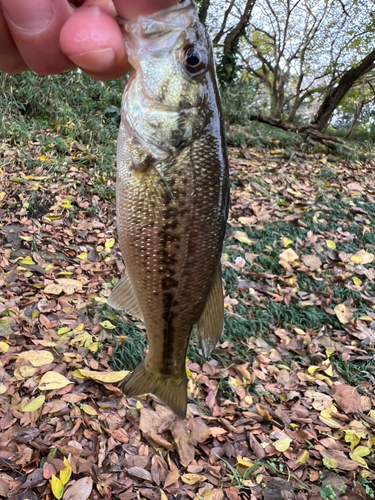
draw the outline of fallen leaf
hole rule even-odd
[[[24,360],[28,362],[34,366],[34,367],[38,367],[52,363],[54,360],[54,356],[50,351],[44,350],[35,351],[31,350],[32,351],[27,351],[23,352],[19,355],[18,360]]]
[[[80,375],[79,379],[80,378],[88,378],[98,382],[106,383],[110,384],[118,382],[124,379],[130,372],[126,370],[119,371],[113,372],[98,372],[89,370],[79,369],[72,374],[75,376]]]
[[[299,258],[296,252],[292,249],[290,248],[288,248],[279,254],[279,258],[284,261],[290,263],[291,263],[298,260]]]
[[[252,244],[252,241],[251,241],[246,233],[242,231],[235,231],[232,236],[237,240],[243,243],[250,245]]]
[[[344,304],[339,304],[335,306],[334,311],[336,315],[340,322],[340,323],[345,324],[350,322],[353,317],[353,308]]]
[[[303,255],[301,259],[304,264],[311,270],[316,270],[320,268],[322,264],[322,262],[320,258],[316,255]]]
[[[22,411],[24,413],[32,412],[38,410],[43,405],[45,401],[45,396],[43,395],[41,395],[37,397],[23,408]]]
[[[205,476],[196,474],[187,473],[187,474],[182,475],[181,478],[182,481],[187,484],[192,485],[206,481],[207,478]]]
[[[72,468],[70,464],[66,458],[64,457],[63,463],[64,461],[65,468],[61,470],[59,474],[60,480],[64,486],[65,485],[68,483],[72,473]]]
[[[91,493],[93,485],[92,477],[85,477],[78,480],[67,489],[64,495],[63,500],[87,500]]]
[[[71,383],[66,377],[57,372],[52,371],[44,373],[40,379],[39,386],[39,390],[56,390],[61,389],[65,387]]]
[[[326,242],[327,247],[331,250],[335,250],[336,249],[336,245],[334,241],[327,239]]]
[[[53,493],[54,496],[59,500],[62,498],[64,491],[64,486],[60,480],[54,475],[52,475],[51,482],[51,489]]]
[[[278,440],[273,443],[273,445],[276,450],[280,452],[284,452],[290,447],[291,439],[287,437]]]
[[[164,487],[167,488],[174,483],[179,479],[180,475],[178,470],[174,470],[176,471],[169,472],[167,476],[166,477],[164,484]]]
[[[350,413],[357,413],[361,411],[361,398],[359,394],[354,387],[348,385],[339,383],[332,386],[332,395],[345,414]]]

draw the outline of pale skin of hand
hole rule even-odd
[[[151,14],[176,4],[179,0],[4,0],[0,0],[0,72],[17,73],[30,69],[39,74],[55,74],[78,67],[93,78],[105,80],[120,77],[130,69],[120,28],[116,21],[116,16],[126,19],[133,19],[141,15]]]

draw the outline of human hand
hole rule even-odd
[[[117,15],[126,19],[131,19],[167,8],[177,3],[177,0],[6,0],[0,0],[0,72],[18,73],[28,69],[40,74],[54,74],[78,67],[95,79],[110,79],[119,77],[126,73],[130,67],[125,50],[122,33],[115,19]]]

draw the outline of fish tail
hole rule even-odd
[[[137,367],[129,379],[123,384],[121,388],[124,394],[128,397],[149,393],[153,394],[170,407],[177,416],[182,419],[186,418],[187,400],[187,379],[186,375],[178,381],[172,378],[151,372],[147,367],[145,362],[141,362]]]

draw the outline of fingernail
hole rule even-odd
[[[116,58],[116,54],[112,48],[107,48],[94,51],[79,54],[75,55],[71,55],[67,54],[70,59],[78,66],[86,70],[89,70],[93,72],[99,72],[104,71],[110,68],[115,64]]]
[[[54,12],[54,3],[50,0],[2,0],[2,6],[8,20],[16,27],[23,30],[33,32],[37,32],[46,28],[52,20]]]

